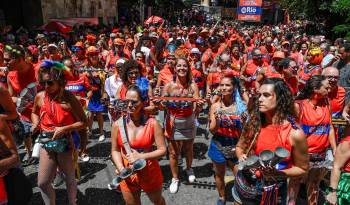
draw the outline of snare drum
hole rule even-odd
[[[252,173],[248,170],[238,171],[236,176],[234,185],[232,189],[232,195],[235,201],[241,204],[248,205],[256,205],[261,203],[263,192],[264,189],[270,187],[274,185],[278,188],[277,204],[285,205],[287,197],[287,182],[285,179],[277,182],[277,184],[272,184],[263,180],[257,179],[252,177]],[[273,194],[273,190],[270,194]]]

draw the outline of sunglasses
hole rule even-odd
[[[128,76],[138,76],[139,74],[139,72],[128,72]]]
[[[54,82],[53,80],[45,80],[47,81],[42,81],[41,80],[40,85],[45,86],[51,86],[55,83]]]
[[[10,61],[15,59],[15,57],[11,57],[13,58],[3,58],[4,63],[6,63],[10,62]]]
[[[336,79],[334,80],[339,79],[339,76],[334,76],[330,75],[325,77],[327,77],[327,79]]]
[[[131,104],[131,106],[134,106],[138,104],[140,102],[137,100],[124,100],[126,104],[127,105]]]
[[[253,55],[253,58],[259,59],[263,57],[263,55],[261,54],[259,55]]]

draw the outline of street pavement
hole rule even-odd
[[[197,131],[197,136],[194,143],[194,155],[193,168],[197,179],[193,184],[188,183],[185,173],[185,159],[180,167],[181,172],[180,177],[181,182],[178,193],[174,194],[169,194],[169,187],[171,180],[171,173],[169,164],[169,160],[165,157],[159,160],[164,178],[163,189],[163,195],[167,204],[174,205],[211,205],[215,204],[218,196],[214,182],[212,166],[211,162],[207,155],[209,141],[206,135],[206,116],[200,119],[200,125]],[[106,185],[111,182],[114,176],[114,167],[108,157],[111,149],[110,128],[109,121],[104,123],[107,139],[103,142],[98,142],[98,136],[92,137],[89,142],[88,149],[91,159],[88,163],[80,163],[81,173],[81,178],[78,183],[78,205],[115,205],[124,204],[121,194],[114,191],[110,191]],[[30,205],[39,205],[43,204],[39,189],[37,187],[37,176],[38,164],[25,167],[25,172],[33,184],[34,190],[34,194]],[[66,189],[65,184],[56,188],[56,197],[57,205],[64,205],[68,204]],[[232,181],[232,173],[228,169],[226,181],[230,181],[227,186],[226,191],[228,196],[228,201],[232,201],[231,193]],[[152,204],[144,192],[142,194],[142,204]],[[97,124],[94,123],[94,133],[96,133]],[[24,154],[23,150],[19,151],[22,157]]]
[[[214,180],[214,174],[211,162],[207,155],[210,136],[207,136],[206,127],[208,117],[205,115],[199,118],[199,125],[197,129],[197,135],[194,142],[194,158],[192,167],[196,176],[196,180],[193,184],[188,182],[185,172],[185,159],[183,159],[183,163],[180,167],[180,184],[179,191],[175,194],[169,193],[169,188],[171,181],[171,172],[168,160],[166,156],[159,160],[164,179],[163,186],[163,195],[168,205],[216,205],[218,197]],[[114,171],[115,169],[109,158],[111,147],[110,131],[111,127],[106,117],[104,127],[107,139],[103,142],[98,142],[97,127],[97,123],[93,123],[93,132],[95,135],[89,140],[88,149],[91,160],[87,163],[80,163],[81,174],[81,178],[78,182],[78,205],[120,205],[125,204],[122,197],[121,193],[109,190],[107,186],[115,176]],[[25,173],[30,179],[33,185],[34,194],[31,201],[30,205],[42,205],[43,203],[37,184],[37,178],[38,164],[29,166],[24,169]],[[233,185],[233,174],[228,168],[225,179],[226,187],[227,204],[232,204],[233,201],[231,193],[231,189]],[[67,194],[65,184],[56,188],[56,199],[57,205],[68,205]],[[141,201],[143,205],[148,205],[152,204],[144,192],[141,196]],[[302,205],[306,204],[304,201],[299,199],[297,204]],[[24,155],[24,149],[18,150],[22,158]],[[301,195],[305,195],[305,191],[301,191]]]

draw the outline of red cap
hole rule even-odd
[[[112,33],[118,33],[119,31],[119,29],[115,28],[112,30]]]

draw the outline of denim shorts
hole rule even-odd
[[[227,146],[235,146],[237,143],[238,142],[238,138],[229,137],[219,136],[215,135],[211,141],[209,146],[208,153],[209,158],[213,161],[217,163],[226,163],[227,161],[227,160],[235,164],[239,163],[237,158],[226,158],[220,149],[219,150],[218,144],[219,144],[224,147]]]
[[[32,125],[30,122],[22,120],[16,119],[18,120],[15,120],[11,121],[12,133],[13,136],[17,145],[21,145],[23,143],[23,139],[24,140],[31,136],[31,129]]]

